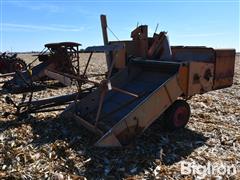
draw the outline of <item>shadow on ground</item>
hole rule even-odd
[[[31,144],[38,148],[48,144],[63,141],[67,143],[67,147],[58,146],[54,150],[58,157],[66,160],[66,165],[68,168],[62,168],[63,172],[73,174],[94,178],[109,177],[121,178],[144,173],[145,170],[154,170],[157,165],[156,162],[167,165],[174,164],[187,156],[197,148],[205,144],[208,139],[201,134],[186,128],[181,130],[170,133],[168,132],[164,132],[161,128],[158,121],[157,121],[140,137],[131,146],[122,148],[115,149],[97,148],[92,146],[96,138],[84,129],[76,126],[73,122],[61,120],[56,118],[50,118],[42,120],[31,118],[31,119],[20,122],[16,120],[4,122],[0,122],[0,128],[2,132],[10,128],[16,128],[24,124],[30,124],[34,135]],[[78,156],[83,158],[85,162],[81,168],[76,165],[75,161],[69,158],[68,148],[70,148],[80,155]],[[154,175],[150,173],[150,178]]]

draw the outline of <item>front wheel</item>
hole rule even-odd
[[[166,111],[164,117],[164,125],[167,129],[171,130],[175,130],[184,128],[188,122],[190,117],[191,112],[190,111],[190,107],[188,103],[186,101],[182,100],[176,100]]]
[[[27,70],[27,64],[21,59],[17,58],[16,57],[13,61],[10,71],[10,72],[21,71]]]

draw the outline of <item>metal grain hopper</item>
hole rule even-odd
[[[210,91],[231,86],[233,81],[235,57],[235,49],[216,49],[204,47],[187,47],[183,46],[173,47],[169,46],[168,40],[165,32],[160,32],[152,37],[148,37],[147,26],[139,26],[131,34],[132,40],[126,41],[109,42],[107,36],[107,25],[105,16],[101,16],[104,39],[105,45],[122,45],[125,47],[116,51],[110,52],[102,47],[102,51],[106,52],[109,70],[107,78],[98,84],[98,88],[79,101],[73,102],[61,115],[62,117],[70,120],[74,120],[82,126],[99,136],[99,140],[94,145],[102,147],[117,147],[129,144],[135,138],[143,132],[157,119],[163,114],[166,128],[175,129],[183,128],[188,122],[190,115],[190,108],[185,100],[196,94],[201,94]],[[100,49],[93,46],[92,49]]]

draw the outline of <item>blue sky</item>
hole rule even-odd
[[[168,32],[171,45],[192,45],[209,46],[217,48],[235,48],[240,52],[239,33],[239,5],[239,0],[212,0],[206,1],[182,0],[161,0],[114,0],[84,0],[86,1],[66,0],[31,0],[1,0],[1,44],[0,51],[24,51],[41,50],[46,42],[73,41],[83,43],[83,48],[93,45],[102,45],[102,38],[100,22],[100,14],[106,14],[109,26],[120,40],[130,39],[130,32],[136,27],[137,23],[149,25],[149,35],[152,35],[158,22],[159,24],[158,31],[163,30]],[[116,39],[109,31],[109,40],[116,40]]]

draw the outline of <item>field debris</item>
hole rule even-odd
[[[236,166],[237,170],[237,174],[232,177],[225,175],[221,178],[225,179],[229,178],[236,179],[240,176],[240,68],[240,55],[236,60],[234,83],[232,87],[220,90],[213,91],[202,95],[195,95],[187,102],[190,104],[192,113],[190,121],[185,129],[175,132],[166,132],[161,129],[160,124],[160,120],[155,122],[149,129],[130,146],[118,149],[112,149],[98,148],[91,146],[96,138],[88,133],[84,128],[80,128],[73,122],[58,118],[59,112],[45,113],[40,113],[20,121],[10,114],[7,118],[3,116],[5,112],[11,112],[14,108],[5,103],[4,96],[0,96],[0,177],[7,179],[15,178],[28,179],[36,179],[40,178],[49,179],[100,179],[104,178],[121,179],[149,179],[153,178],[166,179],[190,179],[196,177],[196,175],[181,175],[181,162],[186,161],[206,165],[207,162],[232,164]],[[103,54],[97,54],[93,63],[89,66],[92,72],[103,72],[106,68]],[[67,87],[59,90],[49,90],[46,92],[37,92],[35,97],[39,98],[61,94],[63,92],[70,93],[73,87]],[[216,178],[220,175],[215,175],[208,178]],[[16,95],[15,98],[21,98]]]

